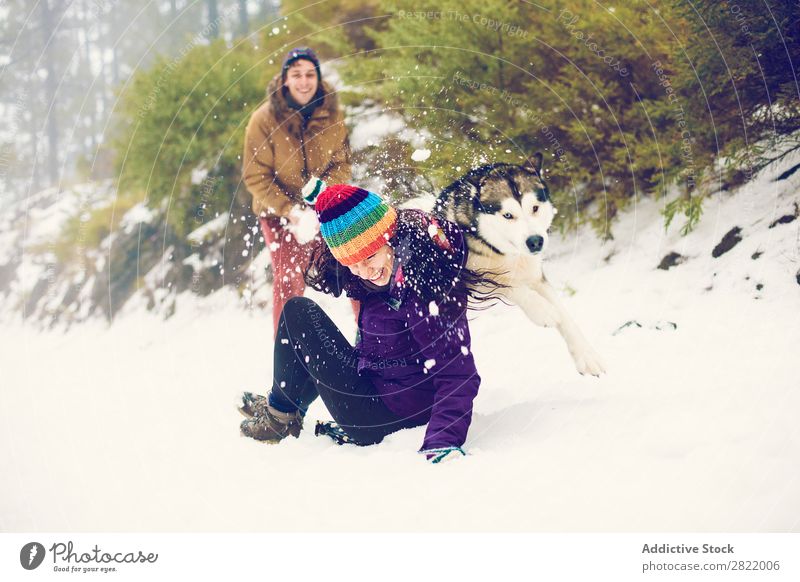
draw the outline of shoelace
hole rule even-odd
[[[327,435],[339,445],[346,444],[358,444],[358,442],[353,439],[348,435],[345,432],[340,426],[332,422],[317,421],[315,428],[315,436]]]

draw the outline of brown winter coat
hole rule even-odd
[[[286,216],[294,205],[302,202],[301,190],[310,177],[318,176],[329,184],[351,182],[350,147],[343,114],[339,109],[337,96],[328,84],[323,81],[324,101],[314,111],[304,130],[302,126],[302,114],[289,106],[284,96],[281,75],[277,74],[269,84],[267,90],[268,100],[252,114],[246,129],[243,163],[243,180],[253,197],[252,208],[257,217],[263,212],[265,216]]]

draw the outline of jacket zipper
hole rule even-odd
[[[360,301],[358,317],[357,318],[357,329],[355,341],[355,348],[357,349],[362,338],[362,319],[364,308],[363,310],[365,301]]]
[[[301,120],[300,137],[301,145],[301,149],[303,157],[303,177],[304,183],[308,181],[309,178],[308,173],[307,157],[306,152],[304,138],[304,124]]]

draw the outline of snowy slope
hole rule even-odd
[[[557,332],[533,327],[516,308],[501,306],[475,316],[472,326],[474,351],[483,381],[466,447],[471,455],[450,464],[430,467],[417,453],[425,428],[403,431],[370,448],[339,447],[309,431],[274,447],[238,436],[237,393],[267,387],[271,369],[271,325],[269,311],[243,311],[235,292],[226,289],[201,300],[184,293],[175,315],[168,322],[139,308],[119,317],[111,328],[90,322],[63,334],[35,332],[19,325],[2,328],[0,344],[3,383],[0,399],[0,531],[201,530],[256,531],[294,530],[755,531],[800,531],[800,451],[797,347],[800,343],[799,220],[770,225],[800,202],[800,173],[777,183],[774,176],[799,161],[795,156],[769,169],[735,193],[719,193],[707,203],[703,222],[690,236],[680,237],[675,226],[665,235],[657,201],[642,201],[615,226],[615,241],[602,243],[588,230],[553,239],[547,276],[565,291],[565,304],[608,364],[609,374],[600,379],[579,377]],[[352,337],[354,326],[347,301],[315,295]],[[711,250],[737,225],[743,241],[716,259]],[[688,258],[667,271],[655,268],[670,251]],[[318,402],[309,412],[307,423],[329,417]]]

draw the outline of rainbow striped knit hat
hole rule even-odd
[[[369,257],[384,245],[394,235],[397,221],[397,211],[376,194],[354,186],[343,184],[338,184],[327,187],[323,181],[313,177],[303,189],[303,198],[309,205],[314,205],[319,221],[322,236],[335,258],[344,266],[355,264]]]

